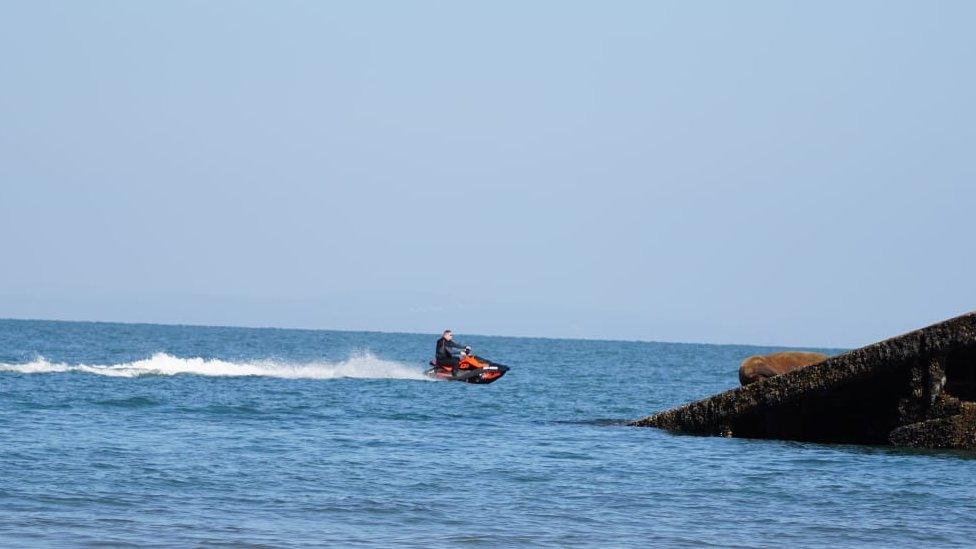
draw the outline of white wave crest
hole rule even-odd
[[[367,352],[360,352],[343,361],[333,363],[325,362],[292,363],[269,360],[235,362],[213,359],[175,357],[165,353],[158,353],[147,359],[132,362],[108,365],[96,365],[53,363],[41,358],[29,363],[19,364],[0,363],[0,371],[6,371],[31,374],[36,373],[81,372],[114,377],[135,377],[143,375],[169,375],[188,374],[208,376],[260,376],[293,379],[327,379],[348,378],[371,379],[426,379],[420,370],[398,362],[378,358]]]

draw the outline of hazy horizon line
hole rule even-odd
[[[0,317],[0,321],[104,324],[210,328],[226,328],[264,330],[304,331],[323,332],[368,333],[399,335],[438,335],[438,332],[425,332],[390,330],[357,330],[353,329],[297,326],[250,325],[244,324],[240,325],[200,323],[132,321],[54,318]],[[796,345],[716,342],[698,341],[670,341],[646,339],[619,339],[599,337],[567,337],[527,335],[492,334],[459,332],[465,336],[501,338],[567,341],[620,342],[629,343],[649,343],[683,345],[704,345],[734,347],[837,350],[846,352],[856,348],[818,345]],[[903,334],[895,334],[889,337],[896,337]],[[872,342],[860,347],[877,343]]]

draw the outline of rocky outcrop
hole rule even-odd
[[[899,445],[919,447],[976,449],[976,313],[970,313],[940,323],[830,358],[820,363],[767,379],[635,421],[631,425],[653,427],[696,434],[809,441]]]

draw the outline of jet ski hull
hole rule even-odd
[[[437,366],[432,362],[430,368],[425,371],[426,376],[433,379],[445,381],[457,381],[475,384],[489,384],[503,377],[509,370],[508,366],[489,362],[482,359],[475,359],[478,361],[463,361],[455,376],[450,367]],[[470,367],[476,364],[478,367]]]

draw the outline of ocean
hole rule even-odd
[[[476,353],[512,367],[507,375],[491,385],[436,382],[421,375],[439,335],[98,323],[0,320],[0,547],[124,546],[153,547],[220,546],[302,547],[307,546],[689,546],[973,546],[976,535],[976,455],[968,453],[689,436],[626,426],[627,421],[738,385],[737,366],[745,356],[782,349],[748,346],[467,336],[459,329],[455,339],[472,346]]]

